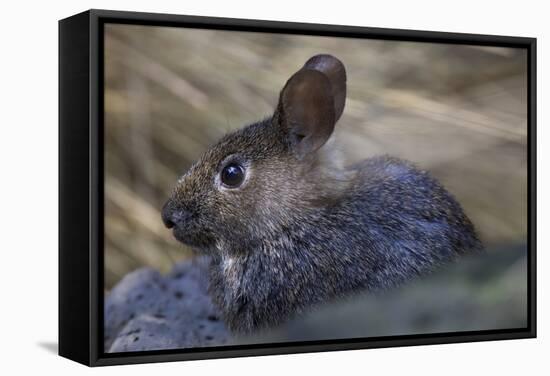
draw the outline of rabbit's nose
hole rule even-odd
[[[162,220],[164,224],[168,229],[173,228],[175,224],[174,223],[172,219],[173,211],[173,206],[172,206],[170,201],[168,201],[163,207],[161,213]]]
[[[178,208],[169,200],[163,207],[161,215],[163,222],[168,229],[172,228],[179,224],[185,222],[190,216],[188,212],[180,208]]]

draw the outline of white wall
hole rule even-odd
[[[547,220],[544,214],[548,208],[549,174],[546,168],[550,163],[547,122],[549,99],[547,92],[550,37],[545,1],[419,1],[336,1],[301,3],[296,0],[246,3],[240,0],[220,1],[203,0],[197,1],[97,1],[60,2],[3,2],[1,27],[0,90],[2,94],[0,133],[0,205],[2,266],[0,270],[2,305],[0,316],[1,373],[7,375],[22,371],[44,371],[71,375],[99,372],[106,374],[249,374],[309,373],[332,374],[338,373],[447,375],[482,374],[511,375],[548,368],[548,289],[549,284]],[[468,344],[461,344],[312,354],[119,367],[91,370],[53,355],[49,350],[57,339],[57,20],[92,7],[99,8],[216,16],[445,31],[539,37],[538,51],[539,221],[538,267],[539,273],[539,339]]]

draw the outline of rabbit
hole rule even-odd
[[[207,150],[177,183],[171,196],[162,209],[162,220],[179,241],[211,257],[208,291],[229,329],[235,333],[249,333],[277,326],[317,305],[359,292],[380,292],[430,272],[464,254],[480,252],[483,248],[473,225],[453,196],[434,178],[411,163],[391,156],[373,157],[347,167],[340,163],[329,140],[344,109],[346,97],[346,72],[343,63],[333,55],[321,54],[312,57],[286,83],[279,95],[278,105],[271,117],[228,134]]]

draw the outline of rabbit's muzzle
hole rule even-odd
[[[191,217],[191,213],[185,209],[179,208],[170,200],[163,206],[161,214],[163,222],[168,229],[180,226],[185,226],[186,222],[188,222]]]
[[[169,199],[163,207],[161,213],[162,220],[164,224],[168,229],[172,229],[174,237],[180,242],[199,250],[205,250],[211,247],[214,242],[214,236],[205,224],[199,218],[196,213],[177,204],[175,200]]]

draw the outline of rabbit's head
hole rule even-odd
[[[308,60],[305,65],[289,79],[280,93],[278,105],[272,117],[227,135],[214,145],[179,179],[171,197],[162,209],[162,218],[167,227],[173,228],[174,236],[180,241],[200,250],[244,249],[267,237],[272,239],[282,232],[297,228],[308,212],[322,206],[328,206],[339,190],[339,184],[342,180],[331,154],[327,154],[324,145],[332,134],[335,124],[343,112],[346,94],[346,75],[344,65],[331,55],[316,55]]]

